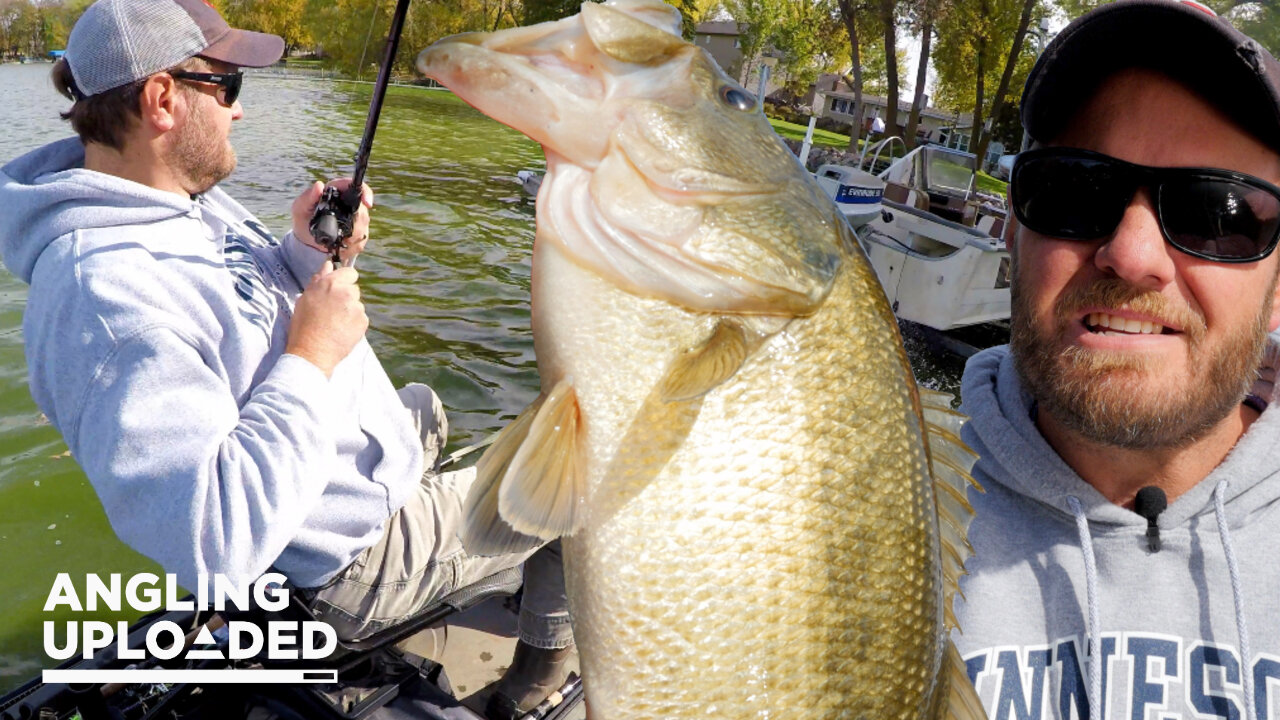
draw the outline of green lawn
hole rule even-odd
[[[979,172],[976,183],[978,191],[996,194],[1003,198],[1006,194],[1007,190],[1007,182],[998,179],[991,176],[984,172]]]
[[[807,130],[806,126],[799,125],[775,118],[767,118],[779,135],[785,138],[803,141]],[[849,136],[815,128],[813,136],[813,144],[835,147],[841,149],[846,149],[849,142]]]

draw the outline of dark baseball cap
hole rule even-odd
[[[1069,24],[1049,43],[1028,77],[1021,104],[1022,123],[1031,137],[1041,143],[1054,140],[1107,77],[1125,68],[1138,67],[1159,71],[1185,84],[1266,144],[1280,152],[1280,65],[1266,49],[1203,5],[1185,0],[1118,0],[1087,13]]]
[[[196,55],[243,67],[263,67],[276,63],[284,52],[284,41],[279,36],[231,28],[213,7],[203,0],[98,0],[86,10],[71,31],[65,55],[75,81],[79,96],[86,97],[145,78],[174,66]]]

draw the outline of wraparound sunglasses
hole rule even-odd
[[[243,76],[242,70],[231,73],[206,73],[183,71],[172,71],[168,73],[174,78],[179,79],[219,85],[222,89],[220,102],[229,107],[235,104],[241,89]]]
[[[1019,222],[1036,233],[1054,238],[1088,241],[1109,237],[1118,226],[1138,187],[1147,187],[1151,192],[1162,234],[1172,246],[1189,255],[1224,263],[1243,263],[1261,260],[1273,251],[1280,236],[1280,187],[1244,173],[1210,168],[1158,168],[1133,164],[1099,153],[1074,148],[1052,147],[1023,152],[1017,157],[1012,170],[1009,190],[1014,213]]]

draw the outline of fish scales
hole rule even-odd
[[[981,710],[950,642],[946,608],[967,549],[965,488],[971,456],[954,437],[960,419],[932,393],[918,394],[891,311],[873,270],[838,211],[777,138],[750,98],[703,52],[677,38],[671,8],[653,0],[610,0],[557,23],[444,39],[421,54],[418,65],[476,107],[544,144],[548,169],[538,194],[532,282],[533,335],[543,392],[483,456],[467,507],[469,526],[464,541],[472,552],[498,552],[529,540],[565,535],[565,574],[590,715],[604,720],[660,718],[981,718]]]
[[[584,676],[618,691],[591,704],[600,717],[684,717],[693,709],[728,718],[768,717],[760,708],[797,707],[788,717],[925,718],[926,688],[937,671],[940,590],[934,569],[933,502],[902,350],[880,313],[857,309],[859,298],[875,296],[857,284],[877,282],[866,268],[843,275],[821,312],[790,329],[790,335],[761,350],[728,382],[692,407],[650,402],[636,411],[617,400],[644,395],[626,384],[644,371],[633,366],[648,342],[663,343],[670,330],[647,312],[628,312],[592,293],[549,300],[592,306],[605,324],[632,316],[627,345],[563,358],[567,373],[615,379],[606,387],[582,391],[579,396],[607,462],[592,474],[588,516],[584,528],[566,542],[566,564],[573,601],[575,637],[583,650]],[[800,358],[783,345],[809,345],[813,336],[828,333],[840,338],[826,358]],[[627,426],[668,428],[669,443]],[[855,357],[865,372],[851,373],[847,359]],[[592,336],[593,322],[587,319],[578,337]],[[921,698],[915,707],[901,705],[903,695]],[[641,388],[656,384],[641,376]]]

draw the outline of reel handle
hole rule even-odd
[[[340,251],[346,247],[346,240],[351,237],[355,215],[360,199],[360,187],[355,187],[355,202],[333,186],[326,186],[315,208],[309,227],[314,239],[331,254],[335,267],[342,265]]]

